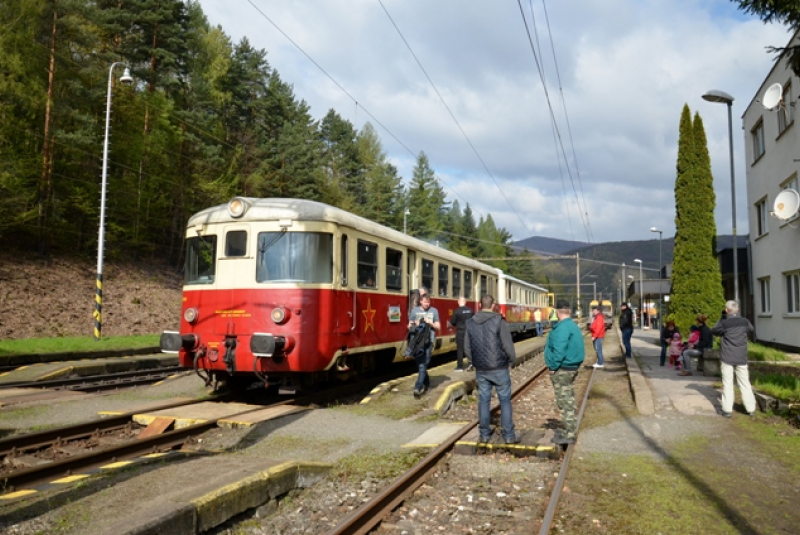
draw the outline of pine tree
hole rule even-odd
[[[703,123],[698,113],[692,122],[689,106],[685,105],[682,111],[679,130],[677,170],[675,190],[676,215],[675,220],[676,230],[669,319],[674,320],[683,333],[688,331],[698,313],[706,313],[712,322],[716,321],[724,304],[721,276],[715,250],[716,229],[714,217],[715,199],[711,169]]]
[[[424,152],[420,152],[413,173],[413,178],[409,187],[409,200],[408,233],[422,239],[431,239],[437,236],[439,232],[443,227],[443,214],[446,207],[444,192],[439,184]]]

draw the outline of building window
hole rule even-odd
[[[766,197],[755,204],[757,221],[757,236],[762,236],[768,232],[768,210],[767,208]]]
[[[800,192],[800,189],[798,189],[798,177],[796,173],[792,177],[781,185],[782,190],[788,189],[792,189],[796,191]]]
[[[771,313],[771,310],[770,277],[759,279],[760,303],[760,313],[764,314]]]
[[[783,133],[793,122],[793,108],[791,104],[792,100],[792,91],[791,84],[787,83],[784,87],[782,104],[778,107],[777,114],[779,135]]]
[[[787,312],[791,314],[794,313],[800,313],[800,272],[794,272],[785,274],[785,276],[787,303]]]
[[[754,161],[758,160],[765,152],[764,137],[763,121],[760,119],[756,126],[751,130],[751,134],[753,145],[753,149]]]

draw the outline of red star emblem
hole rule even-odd
[[[375,332],[374,325],[374,318],[376,310],[371,307],[371,299],[368,299],[367,309],[361,311],[364,315],[365,319],[365,326],[364,330],[365,334],[370,328]]]

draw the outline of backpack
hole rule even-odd
[[[431,326],[426,323],[422,323],[416,327],[416,329],[410,332],[408,345],[404,353],[404,358],[415,358],[419,356],[424,356],[426,350],[431,345],[430,334]]]

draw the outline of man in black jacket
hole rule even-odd
[[[736,381],[740,389],[743,402],[748,415],[752,416],[756,409],[756,404],[749,379],[747,344],[749,335],[754,331],[753,327],[749,320],[739,315],[739,307],[736,301],[727,301],[725,311],[727,316],[723,318],[711,329],[712,334],[721,337],[720,344],[720,355],[723,390],[721,404],[722,415],[728,418],[732,416],[734,393],[733,379],[735,373]]]
[[[481,311],[467,321],[465,340],[465,353],[470,363],[476,370],[476,377],[479,393],[479,403],[478,407],[480,442],[488,442],[492,433],[490,425],[490,403],[492,388],[496,390],[501,409],[501,423],[505,444],[514,444],[520,441],[514,429],[511,401],[511,383],[509,367],[514,365],[516,361],[515,350],[510,331],[505,321],[499,314],[492,312],[494,298],[490,295],[486,295],[481,298]]]
[[[463,362],[464,350],[464,341],[466,330],[466,324],[469,319],[473,317],[474,313],[472,309],[466,306],[467,299],[461,295],[458,300],[458,308],[453,311],[453,314],[449,321],[450,325],[456,328],[457,361],[456,372],[464,372]]]
[[[621,310],[619,320],[619,326],[622,336],[625,349],[625,358],[631,358],[632,354],[631,346],[630,342],[633,331],[633,315],[627,303],[623,302],[621,305]]]

